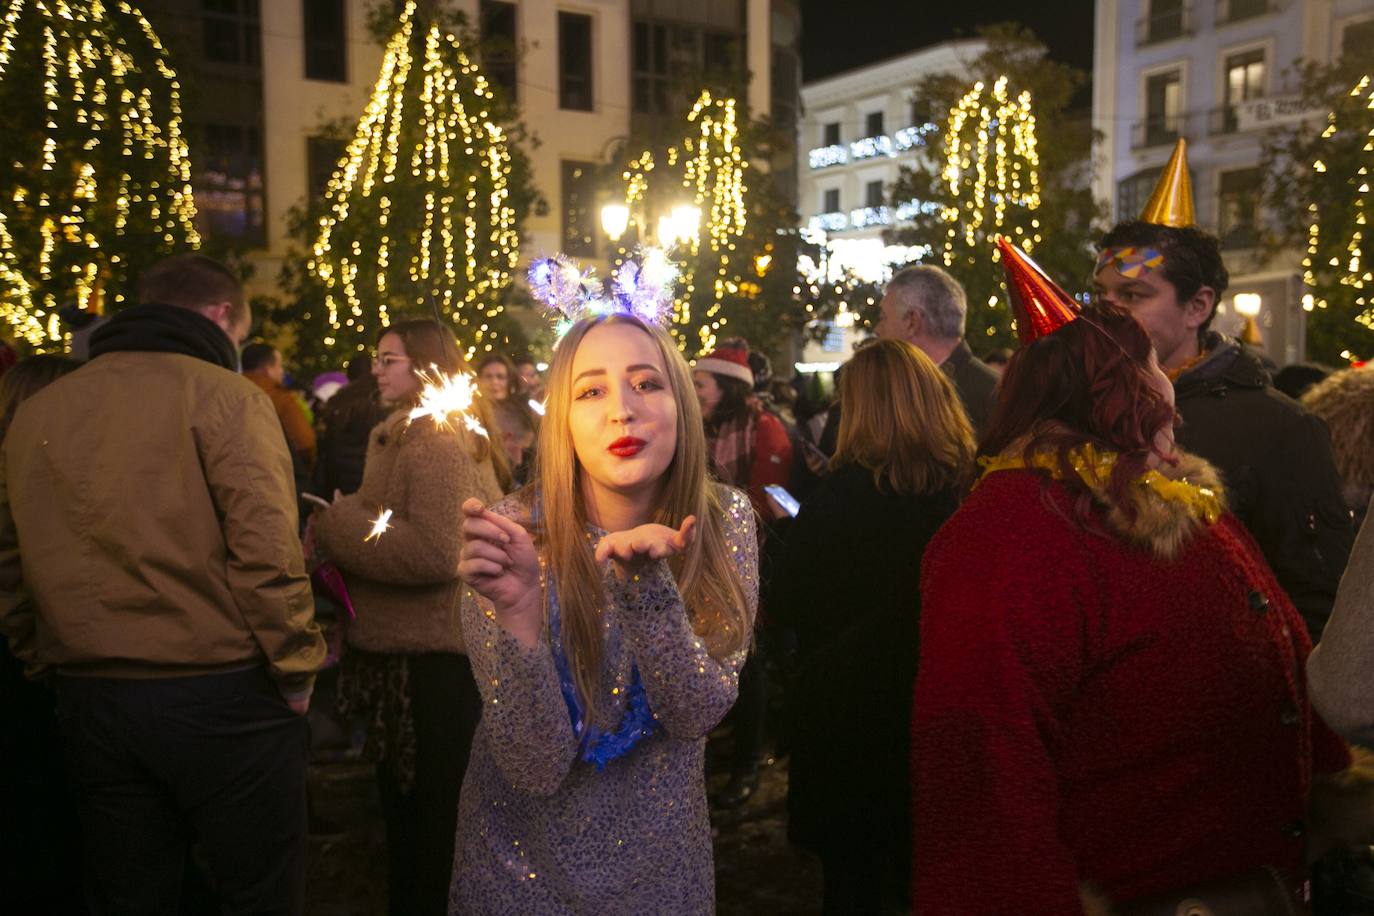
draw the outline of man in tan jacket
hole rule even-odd
[[[176,913],[187,837],[194,834],[208,859],[224,913],[299,913],[303,910],[307,712],[313,677],[325,654],[298,540],[291,463],[274,409],[262,389],[237,374],[237,351],[252,320],[240,284],[222,265],[200,255],[180,255],[157,263],[140,280],[141,305],[120,312],[91,337],[91,363],[40,392],[19,408],[0,451],[0,626],[29,672],[52,675],[64,753],[82,824],[89,906],[94,913]]]

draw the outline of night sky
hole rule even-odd
[[[1094,0],[847,0],[803,0],[803,64],[805,83],[947,40],[974,36],[980,25],[1016,20],[1030,27],[1048,46],[1053,57],[1091,71]]]

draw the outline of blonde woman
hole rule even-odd
[[[472,589],[463,602],[463,625],[484,705],[462,794],[450,913],[704,913],[713,911],[713,862],[703,775],[704,737],[734,703],[757,602],[755,526],[749,499],[737,490],[709,483],[702,422],[688,367],[664,332],[636,318],[617,315],[580,320],[565,335],[553,359],[535,483],[489,510],[468,500],[460,574]]]
[[[790,840],[820,855],[824,878],[823,913],[879,913],[886,903],[900,903],[908,886],[911,829],[909,773],[911,699],[919,652],[920,564],[927,543],[954,512],[974,469],[974,442],[970,424],[953,384],[921,350],[903,340],[881,339],[861,348],[847,365],[840,385],[841,422],[831,471],[804,502],[794,522],[779,529],[781,543],[769,610],[798,636],[798,674],[788,697],[788,729],[791,751],[788,806]]]

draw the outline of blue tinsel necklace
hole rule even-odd
[[[640,741],[654,732],[657,726],[636,664],[632,664],[630,679],[626,691],[626,708],[615,730],[606,731],[586,721],[584,708],[577,694],[577,690],[561,637],[561,623],[556,576],[549,568],[546,581],[549,615],[550,649],[559,679],[562,694],[568,709],[574,734],[579,740],[578,756],[584,761],[595,764],[599,772],[603,771],[609,762],[626,754]],[[536,499],[532,518],[537,524],[542,507]]]

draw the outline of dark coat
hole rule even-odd
[[[336,489],[345,494],[356,493],[362,482],[370,434],[376,425],[387,418],[389,410],[380,402],[375,382],[369,378],[352,382],[336,393],[321,411],[323,431],[320,437],[314,489],[317,495],[330,499]]]
[[[1302,615],[1314,643],[1319,640],[1347,562],[1354,534],[1326,423],[1274,388],[1258,356],[1233,340],[1212,332],[1206,342],[1210,355],[1175,381],[1177,408],[1184,422],[1178,434],[1179,445],[1216,466],[1224,478],[1232,510],[1254,537],[1280,583]]]
[[[974,355],[966,342],[961,340],[958,346],[940,366],[952,382],[970,419],[976,437],[980,438],[985,431],[995,405],[1000,377],[997,372]]]
[[[827,476],[804,503],[796,520],[784,529],[770,612],[778,622],[795,627],[799,642],[798,677],[788,694],[788,723],[791,751],[789,779],[789,836],[807,848],[860,844],[870,831],[897,838],[909,837],[909,730],[912,689],[919,652],[920,566],[925,546],[958,505],[951,490],[923,496],[899,496],[879,491],[869,470],[850,465]]]

